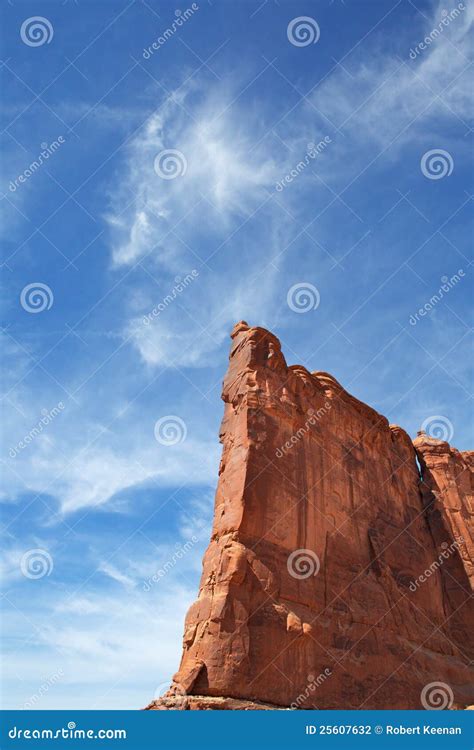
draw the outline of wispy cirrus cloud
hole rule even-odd
[[[180,246],[173,235],[173,229],[195,206],[203,204],[200,210],[201,221],[210,231],[218,225],[224,231],[229,229],[232,221],[248,217],[266,197],[266,191],[273,183],[277,170],[273,154],[263,151],[252,156],[249,151],[255,144],[257,131],[263,126],[256,115],[254,123],[233,105],[231,94],[222,90],[203,91],[190,84],[167,97],[130,142],[119,186],[112,194],[112,211],[106,216],[111,228],[113,262],[118,266],[131,264],[150,253],[157,264],[174,272],[179,270]],[[156,156],[167,150],[178,151],[175,179],[164,179]],[[136,199],[134,207],[124,214],[121,210],[131,193]]]
[[[61,514],[69,514],[83,509],[100,508],[125,491],[142,486],[169,487],[192,482],[197,485],[213,483],[220,448],[214,442],[206,443],[191,439],[181,444],[170,448],[158,446],[152,434],[140,444],[134,441],[130,434],[114,449],[101,442],[84,451],[77,446],[71,445],[64,450],[66,441],[61,436],[65,436],[72,417],[52,436],[42,441],[38,440],[16,457],[5,461],[4,488],[7,498],[14,500],[27,492],[57,498]]]
[[[130,577],[126,575],[122,572],[114,565],[106,561],[102,561],[99,566],[98,571],[124,586],[127,588],[134,587],[134,581]]]
[[[111,209],[107,215],[110,231],[114,267],[139,265],[148,275],[142,284],[142,300],[154,298],[155,304],[168,294],[175,277],[196,269],[200,276],[173,306],[143,326],[143,315],[149,311],[144,303],[138,316],[136,303],[123,332],[136,348],[145,362],[152,366],[171,364],[193,367],[204,365],[225,339],[232,324],[252,308],[254,315],[262,315],[271,305],[271,297],[275,290],[275,269],[269,266],[272,255],[288,241],[287,217],[272,200],[271,192],[281,169],[272,148],[267,142],[257,145],[266,125],[261,115],[245,112],[234,102],[232,90],[202,88],[189,85],[168,97],[131,141],[117,186],[112,192]],[[255,284],[240,280],[241,265],[265,271]],[[165,179],[161,171],[161,157],[164,167],[169,149],[179,154],[168,156],[178,173],[175,179]],[[252,225],[253,235],[239,234],[241,227]],[[135,197],[129,209],[122,211],[131,194]],[[206,247],[202,248],[202,237],[206,237]]]
[[[32,582],[20,574],[9,580],[15,583],[15,606],[8,607],[3,616],[4,627],[17,636],[4,646],[14,653],[15,669],[11,668],[10,658],[3,675],[15,688],[4,700],[4,707],[21,708],[51,674],[59,671],[61,680],[47,690],[42,690],[34,708],[70,707],[71,701],[83,708],[102,708],[114,704],[116,708],[141,708],[149,702],[158,686],[170,680],[181,645],[181,633],[173,618],[182,621],[194,593],[194,580],[200,568],[204,541],[191,545],[177,558],[173,556],[177,549],[183,550],[187,534],[168,535],[169,542],[153,543],[140,535],[121,545],[112,530],[106,541],[100,530],[88,535],[87,546],[73,534],[66,545],[56,545],[52,539],[43,538],[42,545],[50,550],[54,559],[54,570],[47,579]],[[24,550],[20,546],[9,551],[8,567],[19,571],[19,561]],[[34,620],[28,621],[21,613],[27,599],[35,608]],[[167,564],[166,570],[147,587],[142,585]],[[93,685],[94,697],[84,691],[84,684]],[[100,669],[90,671],[91,659],[100,665]],[[65,569],[68,573],[68,587],[62,583]],[[139,622],[140,648],[137,649],[137,626]],[[78,553],[83,567],[78,567]]]
[[[372,41],[372,55],[368,55],[366,48],[355,51],[346,64],[348,69],[336,68],[328,78],[316,87],[310,98],[311,102],[339,128],[345,136],[350,135],[350,150],[357,163],[364,160],[375,143],[377,148],[389,149],[392,160],[406,142],[425,140],[431,131],[439,131],[442,119],[467,124],[474,112],[470,66],[470,56],[472,52],[472,29],[474,21],[474,7],[467,3],[457,16],[446,25],[446,9],[444,4],[431,9],[427,14],[412,9],[418,24],[397,40],[397,53],[378,46],[376,40]],[[348,143],[344,138],[339,138],[340,160],[346,174],[352,163],[343,152]],[[410,57],[410,52],[434,30],[438,33],[417,55]]]

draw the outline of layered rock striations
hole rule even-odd
[[[233,329],[229,368],[222,387],[225,410],[220,437],[223,446],[211,541],[205,554],[199,595],[186,616],[182,661],[169,694],[149,708],[187,708],[414,709],[439,700],[454,708],[474,704],[472,584],[474,579],[472,513],[474,454],[459,451],[420,432],[413,444],[405,431],[345,391],[332,375],[286,364],[278,339],[268,331],[241,322]]]

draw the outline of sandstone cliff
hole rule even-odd
[[[219,708],[224,709],[307,708],[419,708],[440,696],[426,695],[433,683],[444,683],[438,690],[447,694],[446,707],[463,707],[474,702],[472,585],[474,580],[472,512],[474,453],[459,451],[422,433],[413,443],[405,431],[345,391],[332,375],[286,364],[278,339],[268,331],[240,323],[233,329],[229,368],[222,387],[225,410],[220,437],[223,447],[211,540],[205,555],[199,595],[186,616],[182,661],[169,694],[149,708]]]

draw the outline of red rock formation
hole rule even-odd
[[[474,702],[471,586],[474,572],[472,560],[472,453],[461,453],[444,443],[421,434],[415,441],[416,453],[408,434],[350,394],[329,374],[286,364],[278,339],[266,330],[240,323],[233,329],[230,362],[223,389],[225,412],[220,435],[223,446],[211,541],[205,554],[199,595],[186,616],[182,662],[168,697],[149,708],[391,708],[420,708],[435,697],[421,691],[432,683],[442,682],[448,706],[463,707]]]

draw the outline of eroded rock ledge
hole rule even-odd
[[[430,683],[444,683],[449,707],[464,707],[474,702],[472,585],[474,580],[472,515],[474,455],[420,433],[413,443],[405,431],[348,393],[330,374],[287,365],[277,338],[267,330],[240,323],[233,328],[229,367],[223,386],[225,409],[220,435],[223,447],[211,540],[205,555],[199,593],[186,618],[182,660],[169,694],[148,708],[227,709],[321,708],[422,709]]]
[[[288,709],[283,709],[279,706],[265,703],[226,697],[218,697],[194,695],[179,697],[168,695],[158,700],[154,701],[146,707],[146,710],[290,710]]]

